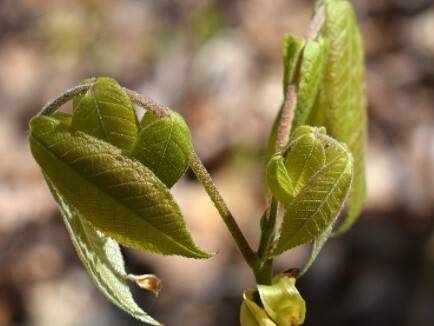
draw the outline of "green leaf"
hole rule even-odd
[[[136,141],[138,133],[138,127],[137,118],[131,102],[129,98],[115,80],[105,77],[99,77],[85,95],[79,97],[79,101],[75,105],[72,121],[72,128],[82,131],[90,135],[106,141],[119,148],[125,151],[129,151]]]
[[[316,172],[320,170],[325,165],[325,152],[323,146],[323,141],[319,138],[322,134],[321,131],[310,127],[307,129],[304,127],[300,127],[312,132],[307,132],[298,137],[301,132],[296,130],[294,139],[290,144],[288,152],[285,154],[286,158],[285,165],[290,179],[294,188],[294,195],[298,194],[302,188]]]
[[[305,123],[310,113],[316,99],[323,75],[327,50],[327,43],[322,37],[318,40],[307,40],[304,46],[299,74],[296,82],[297,86],[297,106],[294,115],[292,130],[294,130]]]
[[[354,158],[354,178],[349,203],[349,212],[337,232],[341,233],[348,229],[355,221],[360,213],[366,198],[366,189],[364,159],[364,150],[366,139],[367,122],[366,107],[365,74],[362,39],[357,24],[356,18],[351,4],[346,1],[329,0],[324,2],[326,16],[324,25],[320,35],[329,41],[329,47],[321,90],[311,114],[308,120],[310,124],[325,126],[329,134],[338,140],[347,144]]]
[[[303,187],[296,197],[285,208],[285,212],[280,232],[280,237],[273,254],[277,255],[289,249],[318,238],[335,220],[339,213],[345,201],[351,185],[352,175],[352,157],[348,150],[341,144],[331,138],[324,135],[319,135],[324,141],[324,145],[326,157],[326,161],[323,167],[315,173]]]
[[[277,135],[282,112],[283,108],[286,98],[289,85],[293,82],[301,56],[305,41],[301,39],[288,34],[289,35],[285,35],[283,50],[283,60],[284,68],[283,85],[283,89],[284,99],[278,114],[273,124],[266,151],[266,162],[268,162],[271,157],[275,152],[276,148]]]
[[[283,93],[285,98],[288,90],[289,86],[294,80],[299,72],[301,59],[303,54],[303,50],[307,41],[296,37],[289,34],[287,34],[284,39],[283,52],[284,73],[283,88]]]
[[[154,113],[149,111],[144,116],[140,125],[141,129],[136,143],[131,153],[131,155],[137,159],[153,171],[156,176],[169,188],[173,186],[185,172],[189,165],[193,151],[191,136],[189,129],[183,118],[177,113],[172,111],[168,111],[168,116],[160,117]]]
[[[276,153],[270,160],[267,166],[266,172],[266,176],[267,184],[273,196],[278,200],[285,203],[289,202],[293,198],[294,194],[294,189],[292,183],[285,166],[284,159],[280,153]]]
[[[57,111],[52,114],[51,113],[51,118],[52,117],[59,121],[67,126],[71,126],[72,119],[72,115],[70,114],[58,111]]]
[[[187,229],[180,210],[166,186],[144,165],[123,155],[120,149],[80,131],[72,130],[55,119],[47,116],[37,116],[31,120],[30,144],[33,156],[60,193],[84,217],[95,227],[123,245],[130,247],[165,255],[179,255],[196,258],[208,258],[209,254],[202,252],[194,243]]]
[[[278,275],[273,280],[272,285],[258,285],[258,290],[261,300],[268,315],[276,322],[278,326],[297,326],[303,324],[304,322],[306,311],[306,305],[304,299],[303,299],[295,286],[295,278],[284,275]]]
[[[127,274],[125,270],[124,262],[120,248],[117,242],[95,230],[92,225],[83,218],[75,208],[67,202],[47,176],[46,177],[48,185],[61,210],[64,222],[78,255],[97,288],[102,292],[105,297],[118,307],[140,321],[153,325],[160,325],[160,323],[144,312],[136,303],[127,284]]]

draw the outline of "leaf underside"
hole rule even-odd
[[[69,203],[96,228],[125,246],[165,255],[179,255],[195,258],[206,258],[210,255],[197,248],[187,230],[179,208],[165,185],[146,166],[121,154],[121,150],[105,142],[78,131],[72,130],[55,119],[44,116],[32,118],[30,139],[32,154],[56,188]]]
[[[125,270],[124,262],[120,248],[117,242],[104,235],[100,232],[94,229],[94,227],[82,217],[76,209],[67,202],[47,176],[45,176],[50,189],[60,208],[65,225],[78,255],[93,281],[98,288],[104,295],[108,299],[115,305],[140,321],[153,325],[160,325],[160,323],[147,314],[136,304],[126,280],[127,274]]]

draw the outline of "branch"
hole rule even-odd
[[[205,189],[218,211],[224,222],[228,228],[240,251],[246,261],[251,268],[255,270],[255,268],[258,258],[256,254],[252,249],[240,229],[232,214],[229,210],[221,195],[218,191],[210,175],[195,152],[194,153],[190,165],[197,178]]]
[[[123,87],[123,89],[130,98],[132,102],[140,106],[145,109],[153,112],[157,114],[158,116],[163,117],[168,115],[168,108],[162,106],[151,99],[140,94],[127,88]]]

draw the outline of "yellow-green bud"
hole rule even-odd
[[[254,290],[248,288],[243,294],[244,301],[241,306],[240,316],[240,320],[241,326],[276,326],[276,325],[267,314],[264,309],[259,306],[254,302],[253,297]]]
[[[274,321],[279,326],[297,326],[303,324],[305,318],[306,310],[305,302],[298,291],[295,286],[295,278],[282,274],[277,276],[273,280],[272,285],[258,285],[258,290],[261,300],[266,312]]]

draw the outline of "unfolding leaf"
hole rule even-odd
[[[271,133],[268,142],[266,153],[266,162],[268,162],[272,155],[275,153],[277,137],[278,130],[282,112],[289,86],[292,83],[297,71],[305,41],[299,38],[297,38],[291,35],[286,35],[284,40],[283,51],[284,77],[283,75],[283,89],[284,99],[278,114],[273,124]]]
[[[38,116],[31,120],[30,144],[33,156],[62,196],[84,217],[95,227],[123,245],[165,255],[179,255],[196,258],[210,257],[195,245],[187,229],[178,206],[166,186],[146,167],[137,161],[125,157],[119,149],[106,142],[90,136],[80,131],[72,130],[55,119],[47,116]]]
[[[298,127],[302,125],[306,122],[318,93],[319,87],[322,81],[323,73],[327,50],[327,42],[322,37],[318,40],[307,40],[303,49],[302,58],[300,68],[300,72],[296,81],[297,91],[297,106],[294,115],[292,127],[293,132]]]
[[[295,198],[285,208],[285,212],[280,232],[280,236],[273,255],[277,255],[291,248],[318,238],[334,221],[339,213],[343,205],[351,185],[352,173],[352,158],[350,153],[344,146],[332,139],[324,135],[319,136],[325,141],[326,159],[324,166],[314,174],[304,186]]]
[[[136,143],[131,153],[132,156],[136,158],[146,166],[151,169],[158,178],[169,188],[173,186],[176,182],[185,172],[188,167],[192,155],[193,149],[189,128],[182,117],[177,113],[169,110],[167,116],[160,117],[149,111],[144,116],[140,125],[141,129]]]
[[[272,319],[267,314],[264,309],[259,306],[254,301],[254,294],[253,296],[254,291],[250,289],[243,292],[243,301],[241,306],[240,317],[240,326],[276,326]]]
[[[337,232],[343,232],[351,226],[359,215],[365,200],[366,187],[364,167],[364,149],[366,138],[366,126],[367,122],[366,111],[365,71],[361,36],[357,26],[356,18],[352,6],[348,1],[338,0],[328,0],[321,3],[325,8],[325,21],[320,35],[329,41],[329,47],[323,81],[320,92],[308,121],[309,124],[324,125],[330,135],[338,140],[347,144],[354,158],[354,178],[349,203],[349,212],[343,223],[339,228]]]
[[[294,190],[291,179],[289,177],[287,170],[285,166],[284,159],[280,153],[276,153],[270,160],[267,166],[266,172],[266,176],[267,184],[273,196],[278,200],[285,203],[289,202],[293,198],[294,194]]]
[[[77,210],[66,201],[47,176],[46,178],[49,187],[61,210],[64,222],[78,255],[90,276],[100,291],[115,305],[137,319],[146,323],[153,325],[160,325],[160,323],[147,314],[136,304],[126,281],[127,276],[121,251],[119,245],[115,241],[95,230],[91,224],[79,214]]]
[[[102,139],[123,150],[129,151],[136,141],[138,133],[138,127],[137,118],[131,102],[129,98],[115,80],[105,77],[99,77],[85,95],[81,96],[75,104],[71,126],[76,130],[80,130],[92,136]]]
[[[284,73],[283,88],[283,93],[285,97],[289,87],[289,85],[292,83],[299,73],[303,52],[306,42],[305,40],[296,37],[292,35],[287,34],[284,39],[283,52]]]
[[[258,285],[258,290],[261,300],[268,315],[276,322],[278,326],[298,326],[304,323],[306,311],[306,305],[304,299],[303,299],[295,286],[295,278],[282,275],[278,275],[273,280],[272,285]]]
[[[299,137],[292,137],[295,138],[290,145],[288,152],[285,153],[286,157],[285,165],[290,179],[294,188],[294,195],[298,194],[302,188],[316,172],[320,170],[325,165],[325,152],[323,146],[323,141],[319,138],[321,133],[315,128],[310,128],[311,132],[306,133]],[[296,136],[300,135],[300,131],[296,131]]]

